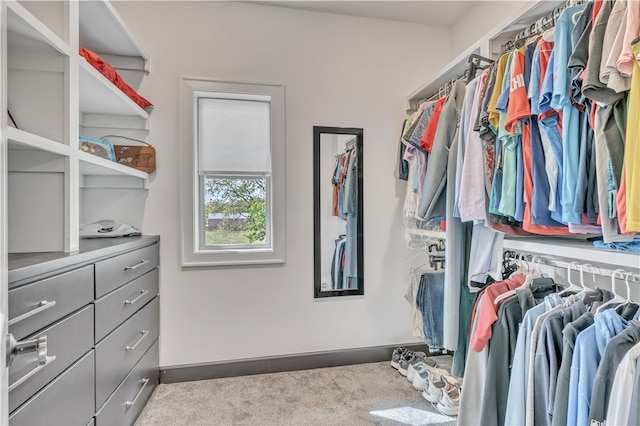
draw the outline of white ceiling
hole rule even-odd
[[[364,0],[354,1],[333,0],[317,1],[293,1],[283,0],[281,1],[250,1],[252,3],[312,11],[400,21],[419,24],[449,27],[458,19],[465,14],[476,1],[460,1],[456,0],[442,1],[421,0],[407,1],[402,0],[392,1],[368,1]]]

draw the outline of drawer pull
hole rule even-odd
[[[54,361],[56,360],[56,356],[55,355],[51,356],[47,356],[43,363],[39,363],[39,365],[23,376],[15,382],[8,387],[9,393],[14,389],[22,384],[32,377]]]
[[[131,271],[136,269],[150,262],[146,259],[142,259],[141,261],[136,264],[132,266],[125,266],[124,269],[126,271]]]
[[[146,290],[141,290],[139,295],[133,299],[131,300],[125,300],[123,303],[126,305],[131,305],[135,303],[145,296],[148,292],[148,290],[144,289]]]
[[[22,321],[35,315],[56,305],[55,301],[49,302],[45,300],[39,303],[37,308],[34,309],[19,316],[9,320],[8,325],[10,326]]]
[[[149,333],[149,330],[144,330],[140,333],[142,333],[142,335],[138,340],[133,346],[126,346],[125,349],[127,351],[132,351],[136,349],[136,348],[144,339]]]
[[[126,401],[125,405],[127,409],[128,408],[134,405],[137,401],[146,387],[150,380],[146,378],[141,380],[142,386],[137,393],[132,401]]]

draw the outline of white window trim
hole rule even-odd
[[[285,215],[285,89],[283,85],[234,82],[218,80],[194,78],[181,78],[180,97],[180,181],[181,194],[180,198],[181,266],[188,267],[277,264],[285,263],[285,226],[286,222]],[[197,170],[197,142],[195,137],[194,92],[240,93],[269,95],[271,99],[271,209],[272,239],[270,248],[259,247],[253,248],[236,248],[209,250],[201,250],[198,243],[200,201],[200,180]]]

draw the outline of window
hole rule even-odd
[[[183,198],[182,203],[182,266],[276,263],[284,263],[284,87],[280,85],[261,85],[190,79],[182,79],[182,133],[187,150],[182,153]],[[184,194],[189,194],[186,201]]]

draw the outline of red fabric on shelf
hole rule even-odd
[[[141,96],[122,79],[113,67],[112,67],[107,63],[97,54],[80,46],[79,51],[80,56],[84,57],[91,66],[92,66],[110,81],[119,89],[138,105],[142,108],[151,107],[153,104]]]

